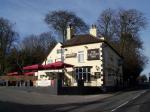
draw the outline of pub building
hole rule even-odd
[[[67,39],[63,44],[61,43],[57,43],[55,47],[52,50],[47,57],[43,62],[42,65],[44,65],[52,63],[59,61],[61,61],[65,63],[73,65],[73,67],[71,68],[65,68],[62,70],[56,71],[58,70],[45,70],[41,71],[43,75],[44,74],[50,74],[56,72],[64,72],[63,79],[63,85],[72,86],[80,86],[101,87],[111,87],[118,86],[122,85],[123,81],[122,62],[123,59],[121,55],[106,41],[104,37],[98,37],[97,34],[97,29],[95,25],[93,25],[90,29],[89,34],[74,35],[73,27],[70,24],[67,29]],[[41,75],[40,73],[37,75]]]

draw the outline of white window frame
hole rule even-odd
[[[80,51],[78,52],[78,61],[79,63],[83,63],[84,62],[84,51]],[[83,56],[83,57],[82,56]],[[82,58],[81,58],[82,57]],[[83,59],[82,59],[83,58]]]
[[[91,71],[90,73],[91,70],[88,71],[89,68],[83,68],[85,67],[82,68],[78,67],[80,68],[76,68],[75,72],[76,76],[76,80],[82,79],[83,80],[85,81],[83,82],[90,82],[91,80]],[[83,73],[84,74],[86,74],[86,78],[84,79]],[[81,69],[81,71],[78,70]],[[85,69],[85,71],[82,70]],[[81,75],[81,76],[80,77],[80,75]],[[83,78],[80,78],[81,77]]]

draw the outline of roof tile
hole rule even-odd
[[[76,35],[71,38],[71,39],[66,41],[63,45],[63,47],[73,46],[80,45],[88,44],[102,42],[104,41],[99,38],[93,36],[89,34],[85,34],[83,35]]]

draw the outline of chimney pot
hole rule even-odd
[[[93,25],[92,23],[92,25],[89,32],[92,36],[97,37],[97,30],[96,25]]]
[[[72,24],[69,24],[67,28],[67,40],[70,40],[71,38],[74,34],[74,30],[72,26]]]

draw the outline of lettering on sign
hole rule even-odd
[[[77,55],[77,53],[73,53],[69,54],[66,54],[66,58],[75,58]]]
[[[89,60],[99,60],[100,59],[99,50],[100,49],[89,49],[87,52],[88,57],[87,55],[88,59]]]

